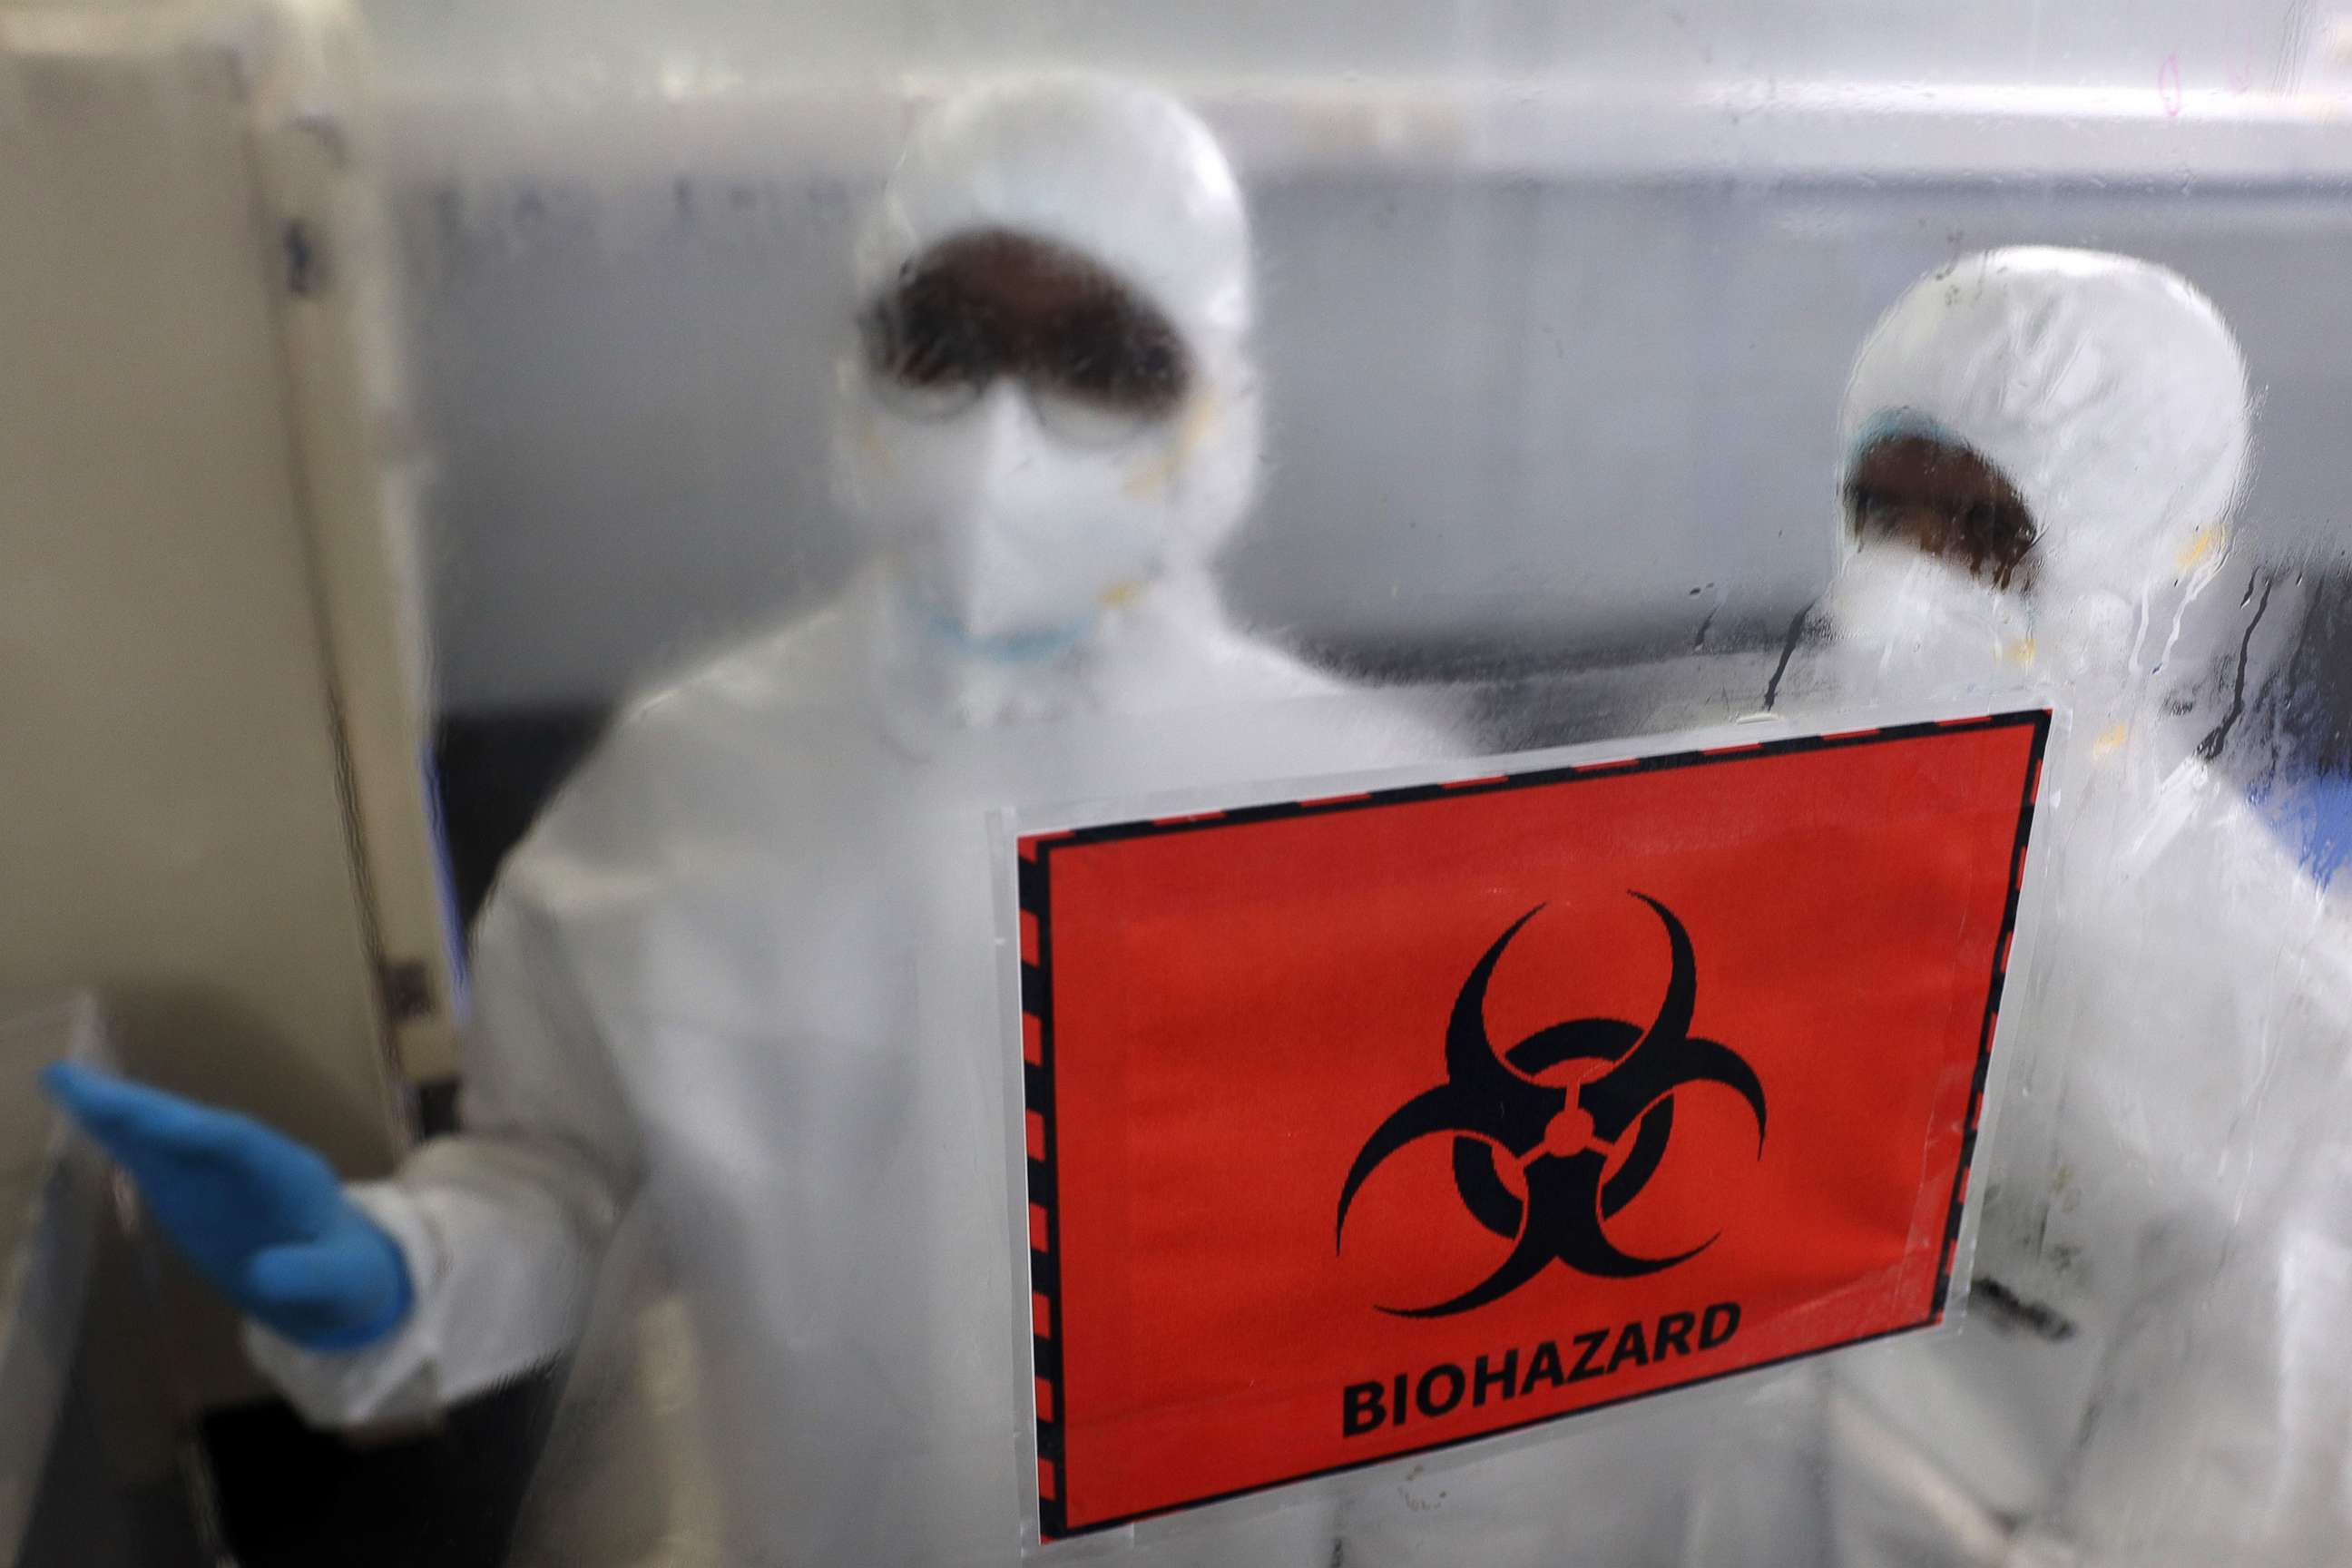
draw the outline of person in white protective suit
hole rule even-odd
[[[1813,1534],[1753,1560],[1895,1565],[2312,1563],[2340,1560],[2352,1529],[2344,1327],[2352,1312],[2352,1160],[2343,1079],[2352,1015],[2347,933],[2232,785],[2192,756],[2193,732],[2167,720],[2158,699],[2183,678],[2168,664],[2187,601],[2215,575],[2249,443],[2245,370],[2213,305],[2172,273],[2132,258],[2020,248],[1970,258],[1921,280],[1883,319],[1858,356],[1843,406],[1844,564],[1825,602],[1831,641],[1810,700],[1891,716],[2037,684],[2061,702],[2035,850],[2050,894],[2034,949],[2012,970],[2000,1037],[2011,1076],[1986,1119],[1985,1194],[1968,1315],[1956,1334],[1854,1352],[1810,1373],[1821,1399],[1818,1461],[1792,1466],[1822,1499]],[[1809,1513],[1749,1488],[1696,1501],[1708,1534],[1759,1542]]]
[[[1098,79],[1013,81],[952,97],[916,129],[856,252],[860,336],[840,367],[838,453],[846,498],[872,529],[877,560],[831,605],[644,701],[600,748],[509,861],[479,927],[462,1134],[425,1144],[391,1181],[350,1194],[405,1261],[414,1305],[360,1349],[312,1348],[257,1323],[253,1357],[314,1420],[355,1423],[464,1397],[557,1359],[579,1334],[601,1254],[625,1208],[650,1205],[692,1333],[698,1414],[726,1530],[719,1561],[846,1568],[1017,1562],[1028,1379],[1009,1181],[1011,1106],[990,810],[1265,782],[1440,757],[1446,743],[1386,699],[1349,692],[1226,621],[1207,563],[1254,500],[1262,446],[1248,226],[1234,175],[1205,127],[1157,91]],[[1152,1561],[1324,1568],[1335,1549],[1328,1502],[1106,1548]]]

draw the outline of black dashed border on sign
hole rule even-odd
[[[1328,1469],[1290,1476],[1142,1513],[1067,1526],[1068,1470],[1060,1286],[1055,1088],[1055,1048],[1050,941],[1052,863],[1055,852],[1087,845],[1569,784],[1582,778],[1661,772],[1807,752],[1841,750],[1959,732],[2025,728],[2032,731],[2021,799],[2010,879],[1930,1311],[1917,1322],[1633,1396],[1646,1398],[1940,1323],[1946,1310],[2007,972],[2052,720],[2050,710],[2032,710],[1568,764],[1504,774],[1301,799],[1024,836],[1017,844],[1026,1163],[1037,1497],[1041,1540],[1045,1543],[1260,1491],[1592,1413],[1623,1401],[1610,1401]]]
[[[1024,1127],[1034,1379],[1034,1407],[1041,1536],[1049,1540],[1066,1534],[1061,1473],[1064,1466],[1062,1381],[1059,1342],[1059,1246],[1052,1063],[1052,1000],[1045,933],[1050,917],[1047,859],[1039,838],[1021,840],[1018,863]]]

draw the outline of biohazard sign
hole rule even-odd
[[[1596,1408],[1938,1321],[1944,1312],[2036,799],[2048,714],[2036,711],[1555,767],[1538,772],[1023,837],[1018,846],[1040,1533],[1055,1538]]]

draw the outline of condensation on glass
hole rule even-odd
[[[417,489],[415,551],[437,803],[471,992],[454,1122],[349,1196],[402,1259],[414,1300],[356,1351],[246,1326],[250,1365],[323,1430],[544,1404],[499,1460],[533,1478],[509,1550],[526,1563],[2311,1563],[2345,1540],[2352,932],[2330,884],[2352,824],[2352,645],[2336,422],[2352,365],[2331,304],[2351,281],[2352,18],[2314,0],[1656,6],[1591,17],[1525,4],[1258,8],[1195,0],[1143,15],[1026,5],[360,7],[335,71],[219,33],[273,123],[318,126],[382,223],[358,253],[284,229],[258,240],[278,287],[382,286],[357,353],[366,419],[340,459]],[[172,1088],[268,1114],[256,1057],[213,1046]],[[59,124],[77,109],[0,78],[0,127]]]

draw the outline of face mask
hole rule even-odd
[[[2032,671],[2037,658],[2031,616],[2019,595],[1985,585],[1953,565],[1898,546],[1866,547],[1847,561],[1824,599],[1824,609],[1833,640],[1829,660],[1831,675],[1842,695],[1871,700],[1937,698],[2003,684]]]
[[[1043,429],[1018,386],[1004,381],[971,407],[937,421],[910,416],[861,395],[852,405],[845,458],[852,500],[892,554],[918,612],[948,635],[1002,650],[1050,652],[1081,637],[1103,606],[1142,586],[1160,572],[1181,489],[1171,480],[1171,428],[1159,426],[1114,448],[1076,447]]]

